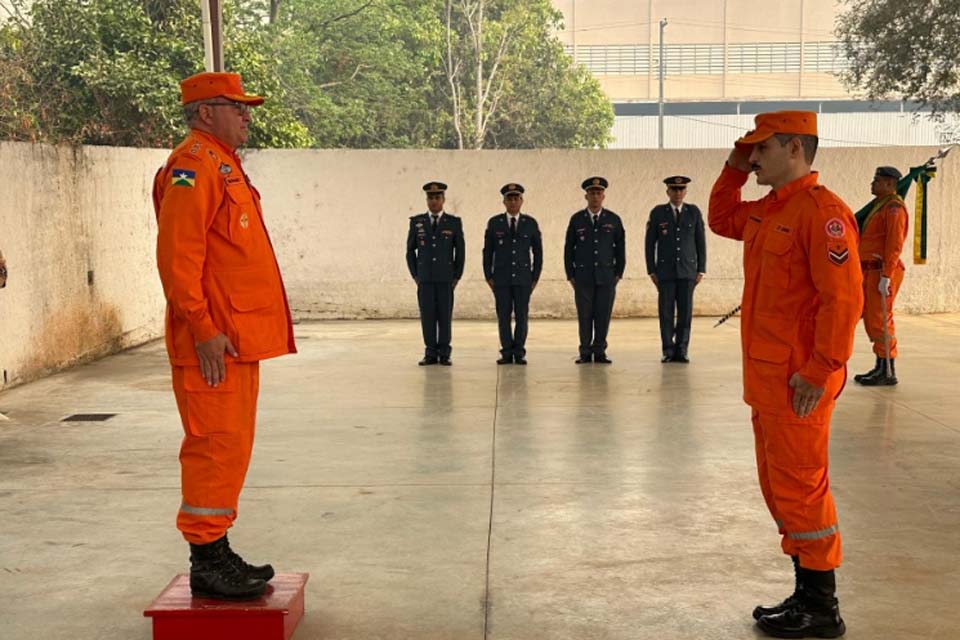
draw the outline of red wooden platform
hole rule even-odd
[[[290,640],[304,613],[304,590],[309,573],[279,573],[269,582],[266,594],[257,600],[233,602],[191,597],[188,576],[182,574],[175,577],[144,612],[144,616],[153,618],[153,640]]]

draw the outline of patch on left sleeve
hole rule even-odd
[[[178,186],[193,187],[194,185],[196,176],[195,171],[177,168],[174,168],[171,174],[171,182],[173,186]]]
[[[849,248],[845,242],[829,242],[827,246],[828,256],[830,262],[838,266],[841,266],[847,262],[849,258]]]
[[[825,224],[825,231],[828,236],[834,238],[843,238],[845,234],[845,227],[842,221],[838,218],[832,218]]]

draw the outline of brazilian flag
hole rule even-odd
[[[171,175],[171,182],[173,186],[178,186],[193,187],[195,183],[195,171],[183,169],[175,168]]]

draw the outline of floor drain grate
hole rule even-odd
[[[73,414],[62,419],[61,422],[96,422],[105,421],[117,415],[113,413],[79,413],[77,414]]]

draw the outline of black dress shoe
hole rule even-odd
[[[419,366],[427,366],[437,364],[438,361],[436,357],[425,356],[421,361],[417,362]]]
[[[604,364],[611,364],[612,360],[607,357],[606,354],[601,354],[594,355],[594,362]]]
[[[515,356],[514,362],[518,365],[527,365],[527,361],[524,357],[520,356]]]
[[[684,354],[678,354],[674,356],[673,360],[674,362],[683,363],[689,363],[689,361],[688,357]]]
[[[592,362],[592,354],[587,354],[585,355],[580,355],[575,361],[576,364],[583,364]]]
[[[442,366],[451,366],[452,362],[450,358],[448,357],[441,357],[439,360],[439,364]]]
[[[807,637],[824,638],[836,638],[842,636],[846,630],[845,624],[840,614],[838,605],[826,606],[816,606],[801,599],[793,606],[787,610],[777,614],[762,617],[756,622],[760,629],[767,635],[778,638],[803,638]]]
[[[673,361],[673,356],[671,355],[663,355],[661,359],[661,363],[668,363]]]
[[[513,362],[513,358],[510,356],[504,356],[500,358],[495,362],[499,365],[503,365],[510,364]]]

